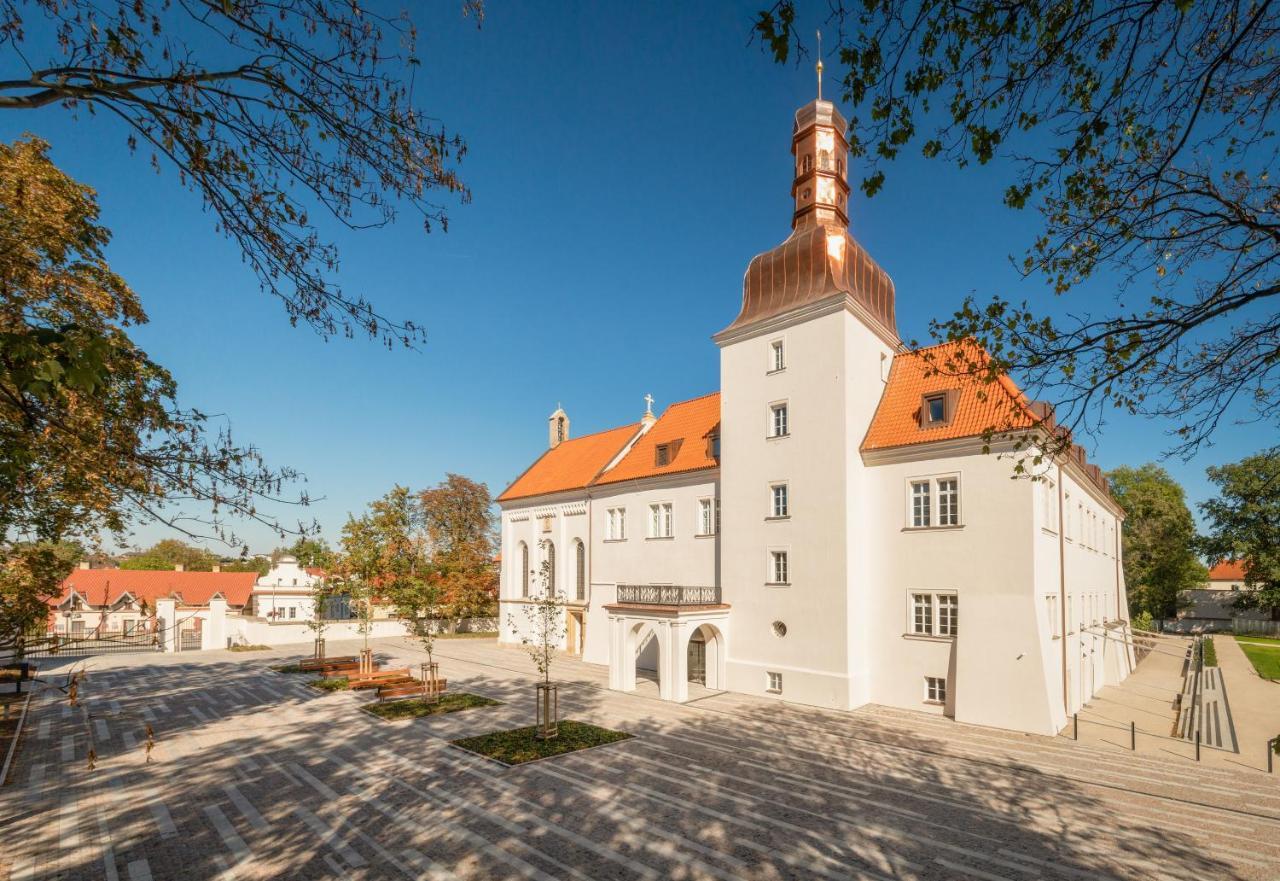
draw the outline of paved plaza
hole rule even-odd
[[[976,879],[1273,879],[1280,877],[1280,776],[1032,736],[962,725],[921,714],[875,707],[843,714],[735,695],[707,693],[682,706],[645,695],[609,692],[604,669],[561,658],[555,662],[563,715],[633,733],[627,742],[509,769],[447,745],[451,738],[532,723],[534,672],[525,655],[484,639],[439,642],[438,659],[451,687],[499,699],[504,705],[409,721],[384,722],[358,710],[368,695],[319,692],[268,667],[303,651],[127,655],[92,659],[77,709],[49,687],[33,700],[24,741],[8,785],[0,789],[0,879],[382,879]],[[384,661],[416,664],[423,659],[410,642],[378,639],[376,653]],[[152,764],[144,763],[143,728],[150,721],[159,739]],[[98,766],[90,772],[86,755],[92,743]],[[334,655],[357,646],[331,645]]]

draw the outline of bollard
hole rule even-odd
[[[1136,751],[1136,723],[1131,720],[1131,751]]]
[[[1073,713],[1073,740],[1078,741],[1078,713]]]
[[[1201,732],[1197,730],[1196,735],[1195,743],[1196,749],[1196,761],[1199,762],[1200,761],[1201,747]]]

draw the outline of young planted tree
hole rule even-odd
[[[1118,280],[1113,303],[1090,298],[1054,318],[1047,304],[970,297],[951,318],[933,323],[935,337],[977,339],[993,356],[988,362],[939,366],[994,382],[1004,371],[1015,370],[1037,395],[1058,402],[1058,424],[1094,430],[1108,406],[1167,419],[1175,426],[1173,451],[1188,455],[1213,436],[1227,410],[1274,427],[1280,420],[1280,184],[1272,174],[1280,141],[1280,6],[1231,0],[1050,3],[933,0],[779,1],[757,15],[755,30],[779,62],[803,48],[801,36],[821,25],[835,41],[841,97],[853,107],[848,142],[864,171],[862,191],[872,197],[885,185],[889,164],[908,150],[961,166],[999,161],[1009,170],[1005,206],[1040,211],[1040,227],[1017,266],[1062,298],[1103,272]],[[1056,434],[1058,447],[1071,443],[1068,434]]]
[[[1239,559],[1244,565],[1246,589],[1235,601],[1238,608],[1270,609],[1274,615],[1280,608],[1280,448],[1273,448],[1231,464],[1207,469],[1208,477],[1218,488],[1219,496],[1199,505],[1208,525],[1208,533],[1201,543],[1201,550],[1212,559]]]
[[[550,675],[556,654],[566,635],[564,595],[554,590],[552,582],[553,573],[550,561],[544,558],[537,573],[541,589],[534,601],[522,605],[523,627],[513,614],[509,615],[508,626],[517,635],[543,680],[537,687],[537,716],[538,736],[546,738],[557,736],[558,699],[556,686],[552,684]],[[545,558],[546,541],[542,543]]]
[[[1123,534],[1123,556],[1125,580],[1129,598],[1130,612],[1134,615],[1145,613],[1154,618],[1171,617],[1176,614],[1180,591],[1201,587],[1207,579],[1207,569],[1196,555],[1196,528],[1181,486],[1159,465],[1149,463],[1138,468],[1124,466],[1109,472],[1108,476],[1116,501],[1127,513]]]
[[[312,591],[313,614],[307,622],[307,627],[315,633],[315,657],[319,659],[324,656],[324,633],[329,625],[329,606],[331,599],[339,595],[338,582],[325,577],[320,579],[313,584]]]

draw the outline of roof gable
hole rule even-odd
[[[639,427],[637,423],[567,440],[546,451],[497,498],[498,503],[515,499],[585,488],[633,438]]]
[[[226,599],[229,605],[241,606],[247,603],[257,576],[255,572],[218,573],[192,571],[99,569],[95,570],[74,570],[63,582],[61,594],[56,602],[61,603],[72,589],[93,606],[112,605],[125,595],[153,607],[157,598],[180,596],[183,602],[192,605],[206,605],[211,598],[220,595]]]
[[[862,446],[864,451],[978,436],[993,428],[997,433],[1030,429],[1038,422],[1028,399],[1007,375],[1001,374],[994,382],[985,382],[976,375],[989,363],[989,355],[976,342],[960,340],[894,356],[888,380]],[[923,412],[925,397],[934,395],[947,395],[949,412],[943,421],[931,425]]]
[[[710,436],[718,430],[720,419],[720,394],[716,392],[697,398],[670,405],[646,433],[640,437],[620,461],[593,481],[593,485],[604,485],[629,480],[717,468],[720,461],[711,455]],[[659,448],[665,448],[665,457],[659,457]]]

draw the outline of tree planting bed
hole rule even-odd
[[[627,733],[604,728],[587,723],[567,720],[559,723],[557,737],[544,740],[536,737],[537,726],[497,732],[454,740],[452,744],[470,752],[492,759],[506,765],[515,765],[623,741],[633,736]]]
[[[419,698],[373,703],[363,707],[365,711],[385,720],[401,720],[450,713],[477,707],[500,705],[501,702],[477,695],[466,693],[448,693],[440,696],[438,700],[432,701]]]

